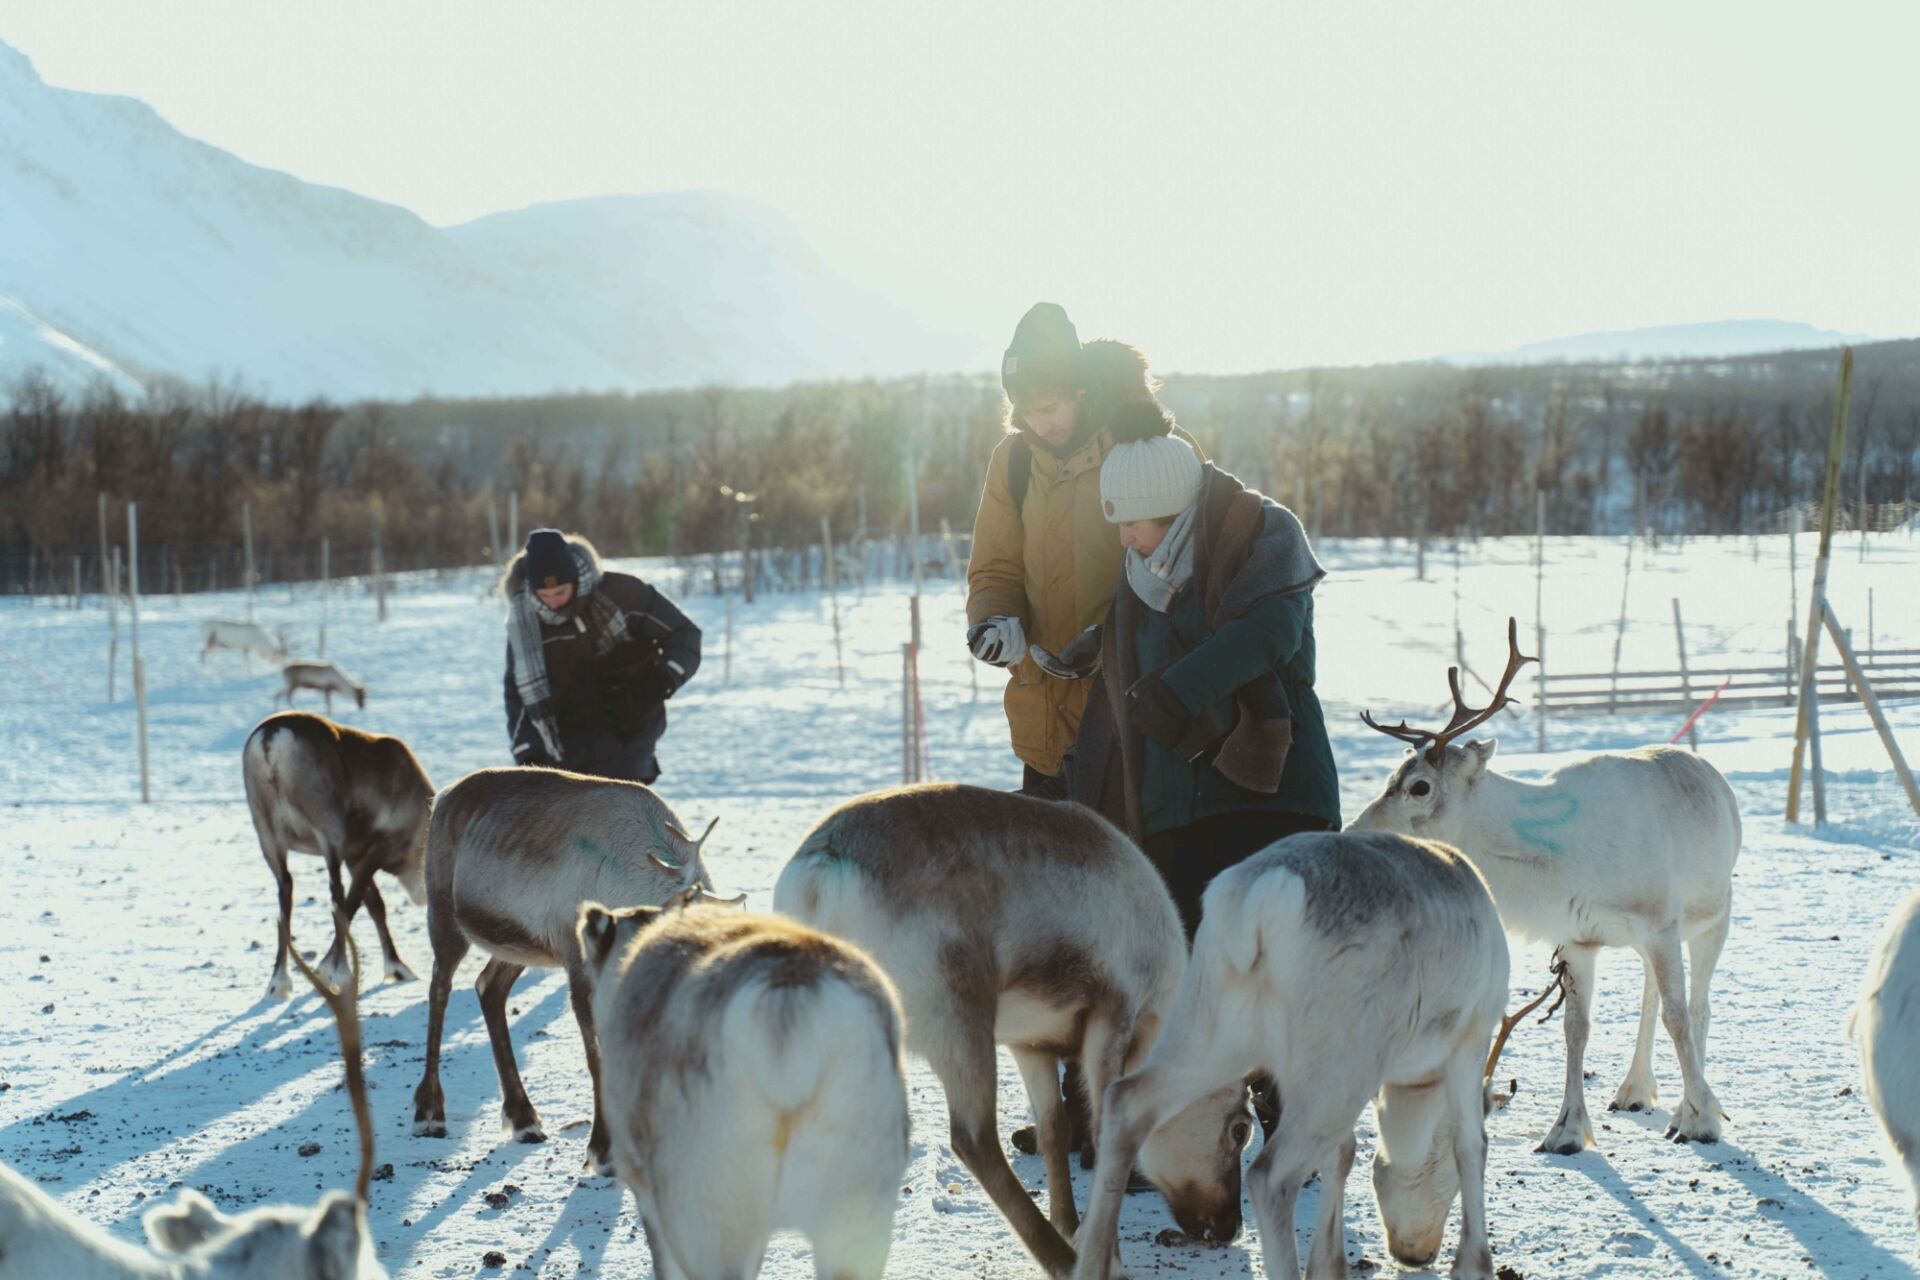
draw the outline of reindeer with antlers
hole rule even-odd
[[[1630,947],[1640,955],[1646,972],[1638,1039],[1632,1065],[1612,1104],[1615,1110],[1648,1111],[1658,1096],[1651,1063],[1654,1023],[1662,1015],[1680,1061],[1684,1095],[1670,1117],[1668,1135],[1680,1141],[1718,1141],[1723,1114],[1705,1075],[1710,979],[1729,928],[1732,872],[1741,846],[1741,821],[1733,791],[1719,771],[1690,751],[1663,746],[1594,754],[1529,783],[1491,770],[1496,741],[1458,741],[1513,701],[1506,692],[1524,664],[1536,660],[1519,653],[1516,621],[1509,619],[1509,661],[1489,704],[1477,709],[1465,703],[1457,667],[1448,670],[1455,712],[1440,731],[1377,723],[1367,712],[1366,724],[1409,745],[1408,756],[1349,829],[1393,831],[1443,841],[1459,847],[1485,876],[1509,932],[1553,944],[1564,967],[1567,1059],[1564,1104],[1539,1149],[1572,1155],[1592,1143],[1582,1080],[1597,952],[1604,947]],[[1681,952],[1684,943],[1692,959],[1690,991]]]
[[[446,1137],[445,1101],[439,1078],[439,1059],[446,1009],[455,972],[470,948],[478,945],[490,958],[475,981],[503,1092],[503,1119],[520,1142],[544,1142],[545,1133],[517,1069],[507,1023],[507,1002],[512,986],[527,966],[564,967],[594,1086],[594,1117],[587,1150],[590,1169],[611,1175],[610,1139],[601,1104],[600,1059],[593,1020],[590,973],[578,947],[577,922],[582,902],[628,907],[710,898],[713,886],[700,854],[714,823],[695,841],[656,794],[643,784],[586,777],[552,769],[498,768],[476,771],[440,792],[433,804],[426,864],[428,931],[434,955],[425,1068],[415,1095],[414,1133]]]

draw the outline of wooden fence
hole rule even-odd
[[[1545,707],[1549,715],[1606,713],[1689,712],[1724,681],[1729,682],[1717,701],[1749,707],[1789,707],[1795,705],[1797,670],[1783,664],[1769,667],[1730,667],[1690,661],[1684,677],[1680,671],[1623,671],[1619,673],[1545,673]],[[1920,697],[1920,649],[1882,650],[1861,657],[1861,668],[1881,702]],[[1858,695],[1842,664],[1820,665],[1817,674],[1818,700],[1823,703],[1858,702]]]

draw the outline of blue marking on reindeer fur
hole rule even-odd
[[[1565,852],[1564,845],[1546,833],[1556,831],[1571,822],[1581,812],[1578,798],[1564,793],[1522,797],[1518,803],[1529,814],[1515,820],[1512,832],[1521,840],[1550,854],[1558,855]]]

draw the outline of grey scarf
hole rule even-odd
[[[551,610],[538,600],[530,582],[523,582],[510,599],[508,628],[518,694],[553,762],[564,759],[551,708],[551,687],[545,663],[542,625],[572,625],[593,635],[596,656],[606,654],[628,637],[626,614],[616,602],[596,592],[601,575],[592,557],[576,547],[570,549],[578,572],[573,599],[560,610]]]
[[[1161,542],[1149,557],[1132,550],[1127,551],[1125,568],[1129,585],[1141,602],[1157,612],[1165,613],[1178,591],[1190,581],[1194,573],[1195,555],[1194,535],[1199,502],[1189,504],[1168,528]]]

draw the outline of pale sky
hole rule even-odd
[[[1489,350],[1577,332],[1715,319],[1776,318],[1889,337],[1920,332],[1920,171],[1914,63],[1920,7],[1910,1],[1808,5],[1702,2],[1429,4],[529,3],[3,0],[0,31],[52,84],[141,97],[181,130],[256,162],[404,205],[437,224],[571,196],[713,187],[757,197],[788,214],[831,264],[978,330],[988,366],[1027,303],[1045,297],[1065,304],[1086,336],[1134,340],[1161,369],[1247,369]]]

